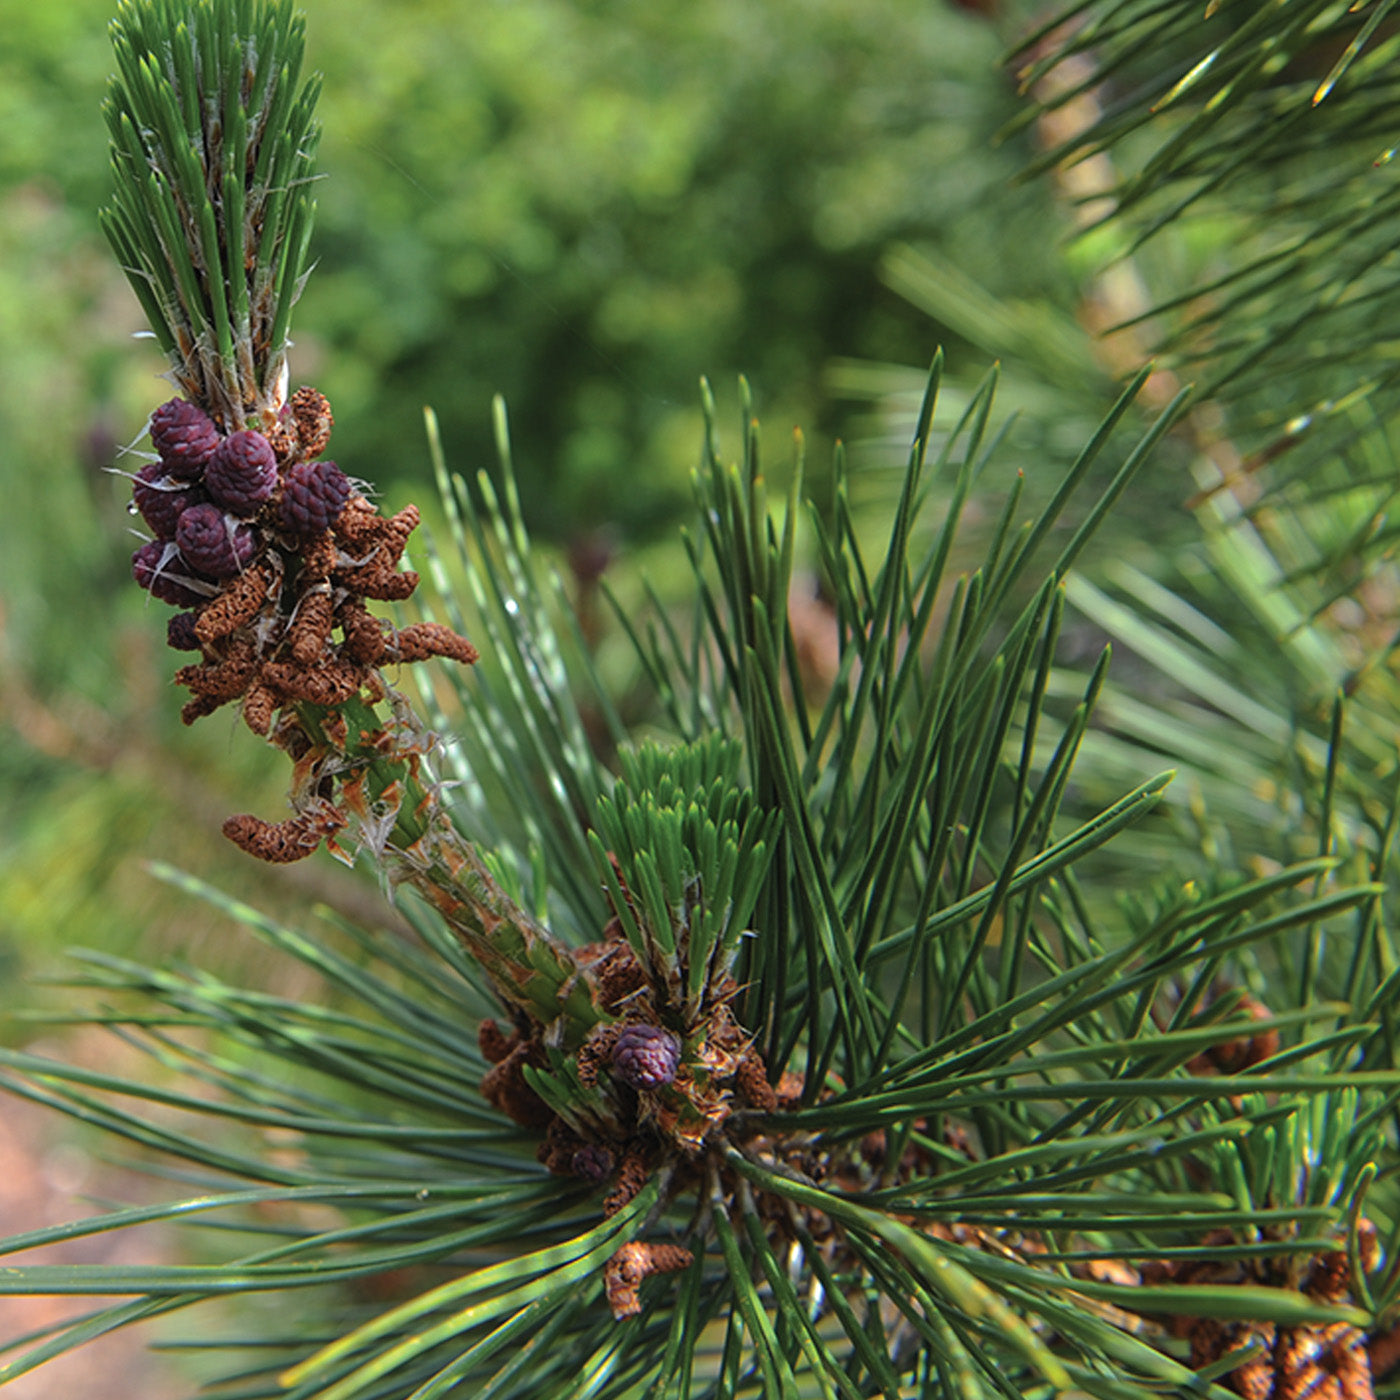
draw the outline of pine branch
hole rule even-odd
[[[228,702],[292,760],[291,819],[233,818],[229,834],[264,860],[365,852],[400,889],[422,945],[348,927],[315,938],[163,871],[335,988],[329,1009],[113,958],[90,960],[79,982],[153,1072],[137,1078],[0,1050],[6,1086],[164,1158],[190,1199],[18,1237],[8,1249],[184,1217],[221,1232],[215,1262],[5,1269],[0,1290],[138,1295],[77,1322],[0,1370],[2,1380],[103,1330],[221,1296],[268,1300],[278,1315],[235,1341],[231,1393],[326,1400],[449,1396],[935,1395],[951,1385],[967,1400],[1076,1386],[1108,1400],[1160,1386],[1303,1396],[1380,1358],[1400,1286],[1379,1245],[1395,1224],[1396,973],[1380,911],[1392,816],[1369,871],[1334,854],[1330,835],[1348,797],[1342,705],[1334,706],[1320,779],[1321,843],[1248,881],[1222,861],[1185,883],[1171,858],[1124,896],[1094,880],[1104,847],[1147,821],[1169,776],[1125,783],[1096,805],[1076,785],[1108,677],[1106,650],[1070,692],[1055,662],[1074,566],[1185,402],[1181,395],[1127,448],[1120,434],[1147,372],[1131,380],[1039,512],[1022,521],[1020,485],[1008,492],[978,565],[955,577],[960,515],[1007,435],[993,427],[994,374],[944,432],[935,360],[885,540],[872,554],[840,464],[830,513],[803,503],[801,441],[781,518],[771,507],[748,393],[738,462],[725,458],[709,400],[685,608],[651,617],[618,608],[638,673],[655,687],[649,743],[633,746],[589,645],[532,551],[506,461],[500,489],[454,484],[434,443],[455,556],[426,552],[435,577],[464,584],[448,615],[483,639],[482,682],[455,679],[469,719],[453,753],[383,680],[387,664],[477,660],[476,648],[443,623],[382,624],[365,604],[410,597],[418,575],[399,571],[417,511],[384,519],[324,452],[333,425],[322,396],[273,386],[310,207],[284,208],[297,181],[237,184],[300,157],[311,116],[294,89],[300,33],[283,6],[176,9],[157,0],[121,12],[118,135],[152,141],[118,160],[118,209],[150,216],[127,248],[159,255],[135,280],[190,383],[151,423],[159,461],[137,478],[136,506],[155,534],[134,565],[142,587],[179,607],[168,639],[199,658],[181,670],[191,721]],[[790,603],[796,562],[809,543],[824,572],[829,666],[815,665]],[[1161,655],[1218,704],[1225,677],[1160,636]],[[1351,926],[1365,934],[1340,976],[1330,933]],[[256,241],[228,213],[265,189]]]

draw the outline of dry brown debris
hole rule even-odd
[[[779,1107],[778,1094],[770,1083],[763,1058],[750,1048],[741,1061],[734,1077],[734,1086],[741,1098],[750,1106],[764,1113],[775,1113]]]
[[[620,1211],[636,1197],[646,1185],[651,1169],[651,1154],[640,1147],[632,1146],[625,1153],[618,1167],[613,1188],[604,1200],[604,1217],[608,1218]]]
[[[1273,1351],[1273,1400],[1370,1400],[1374,1393],[1365,1335],[1360,1329],[1342,1322],[1280,1330]],[[1256,1400],[1255,1396],[1241,1389],[1247,1400]]]
[[[553,1112],[528,1083],[523,1072],[526,1064],[542,1069],[548,1062],[547,1057],[535,1042],[522,1040],[513,1045],[504,1057],[487,1072],[481,1083],[483,1096],[495,1107],[521,1126],[529,1128],[545,1128],[554,1117]]]
[[[487,1018],[478,1025],[478,1044],[484,1058],[493,1065],[501,1063],[518,1043],[519,1039],[518,1035],[504,1031],[494,1019]]]
[[[606,1268],[605,1277],[607,1299],[615,1320],[620,1321],[641,1313],[639,1286],[645,1278],[657,1273],[674,1272],[689,1267],[694,1257],[691,1251],[679,1245],[631,1242],[622,1246],[611,1258]]]
[[[611,1014],[621,1014],[628,1003],[642,994],[649,984],[645,970],[622,933],[620,922],[614,920],[605,931],[606,939],[580,950],[580,961],[589,967],[598,990],[599,1004]]]
[[[587,1088],[593,1088],[598,1082],[599,1074],[609,1063],[613,1047],[622,1029],[622,1022],[604,1022],[593,1028],[576,1053],[575,1063],[579,1081]]]
[[[1185,1067],[1189,1073],[1233,1075],[1243,1073],[1277,1053],[1280,1047],[1279,1031],[1275,1028],[1267,1028],[1252,1035],[1235,1037],[1215,1045],[1190,1060]],[[1257,1022],[1267,1020],[1272,1015],[1264,1004],[1251,995],[1243,995],[1238,1004],[1238,1010]]]
[[[1371,1335],[1368,1341],[1367,1351],[1373,1379],[1381,1379],[1388,1375],[1400,1362],[1400,1324]]]

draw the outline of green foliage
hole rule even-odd
[[[716,734],[692,744],[663,747],[651,745],[620,754],[621,777],[610,795],[599,799],[591,839],[598,869],[627,938],[643,965],[663,968],[666,983],[678,979],[688,968],[688,982],[677,998],[687,1024],[698,1019],[698,1012],[729,975],[765,880],[769,856],[778,825],[776,812],[764,814],[743,781],[740,744]],[[635,892],[636,914],[627,894]]]

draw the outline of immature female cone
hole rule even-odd
[[[258,546],[254,533],[248,525],[236,520],[211,502],[191,506],[181,513],[176,526],[175,543],[183,560],[196,573],[214,580],[232,579],[250,562]]]
[[[204,480],[205,488],[216,503],[237,516],[252,517],[271,498],[278,481],[276,457],[269,442],[261,433],[245,430],[231,434],[220,442],[206,465]]]
[[[142,519],[159,541],[170,541],[174,539],[180,517],[186,509],[207,499],[199,485],[171,474],[164,461],[149,464],[138,472],[133,480],[133,502]]]
[[[196,588],[199,582],[182,574],[184,565],[174,544],[157,540],[146,543],[137,549],[132,556],[132,575],[137,585],[159,600],[178,607],[195,607],[205,601],[205,595]]]
[[[661,1027],[648,1024],[633,1024],[623,1029],[613,1045],[611,1067],[613,1075],[636,1090],[651,1090],[662,1088],[674,1081],[680,1058],[680,1041],[675,1035]]]
[[[282,528],[297,536],[308,537],[319,535],[335,525],[351,496],[352,490],[349,480],[335,462],[319,461],[294,463],[286,472],[283,482],[279,521]]]
[[[149,428],[152,442],[167,473],[182,480],[193,481],[198,479],[213,456],[220,442],[220,436],[214,422],[204,410],[195,404],[177,397],[165,402],[152,413]]]

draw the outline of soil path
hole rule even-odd
[[[57,1114],[13,1097],[0,1096],[0,1238],[96,1213],[93,1200],[139,1200],[141,1181],[92,1159],[76,1145],[70,1125]],[[145,1348],[149,1332],[139,1327],[98,1339],[11,1382],[3,1388],[3,1400],[54,1400],[58,1397],[80,1397],[84,1400],[184,1400],[196,1387],[178,1382],[172,1363]],[[5,1262],[43,1263],[84,1262],[115,1264],[156,1261],[160,1256],[161,1238],[146,1231],[124,1231],[70,1241],[9,1258]],[[62,1297],[0,1297],[0,1341],[6,1341],[93,1310],[93,1299]]]

